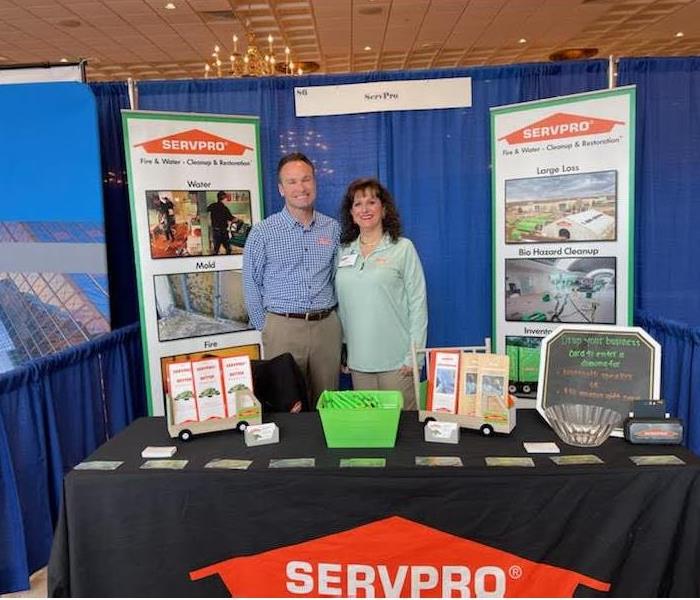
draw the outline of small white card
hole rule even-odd
[[[456,422],[449,422],[431,421],[427,423],[427,426],[433,435],[438,438],[450,438],[458,430],[459,426]]]
[[[556,443],[552,442],[524,442],[523,444],[525,449],[528,453],[543,454],[556,454],[560,453],[560,450]]]
[[[147,446],[142,450],[141,454],[142,458],[170,458],[175,454],[177,450],[177,446]]]

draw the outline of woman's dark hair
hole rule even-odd
[[[359,227],[354,223],[351,212],[356,192],[373,192],[381,202],[384,212],[382,223],[383,230],[390,235],[392,242],[396,243],[401,235],[401,227],[399,215],[393,199],[390,193],[376,178],[362,178],[354,181],[350,184],[345,194],[341,205],[340,214],[341,235],[340,240],[341,244],[346,244],[355,240],[359,235]]]

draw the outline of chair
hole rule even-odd
[[[256,396],[261,403],[264,412],[297,412],[309,410],[309,405],[305,380],[301,371],[290,353],[285,353],[270,359],[251,361],[254,390]]]

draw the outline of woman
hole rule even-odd
[[[418,348],[425,348],[427,327],[427,308],[425,280],[420,260],[411,241],[401,236],[399,216],[391,194],[375,179],[367,178],[353,181],[348,188],[341,207],[341,243],[336,274],[336,288],[339,305],[338,310],[347,346],[347,364],[351,372],[355,390],[400,390],[404,398],[404,409],[417,409],[412,376],[412,343]]]

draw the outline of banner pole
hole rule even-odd
[[[613,90],[616,86],[616,62],[613,55],[609,55],[608,78],[608,88]]]

